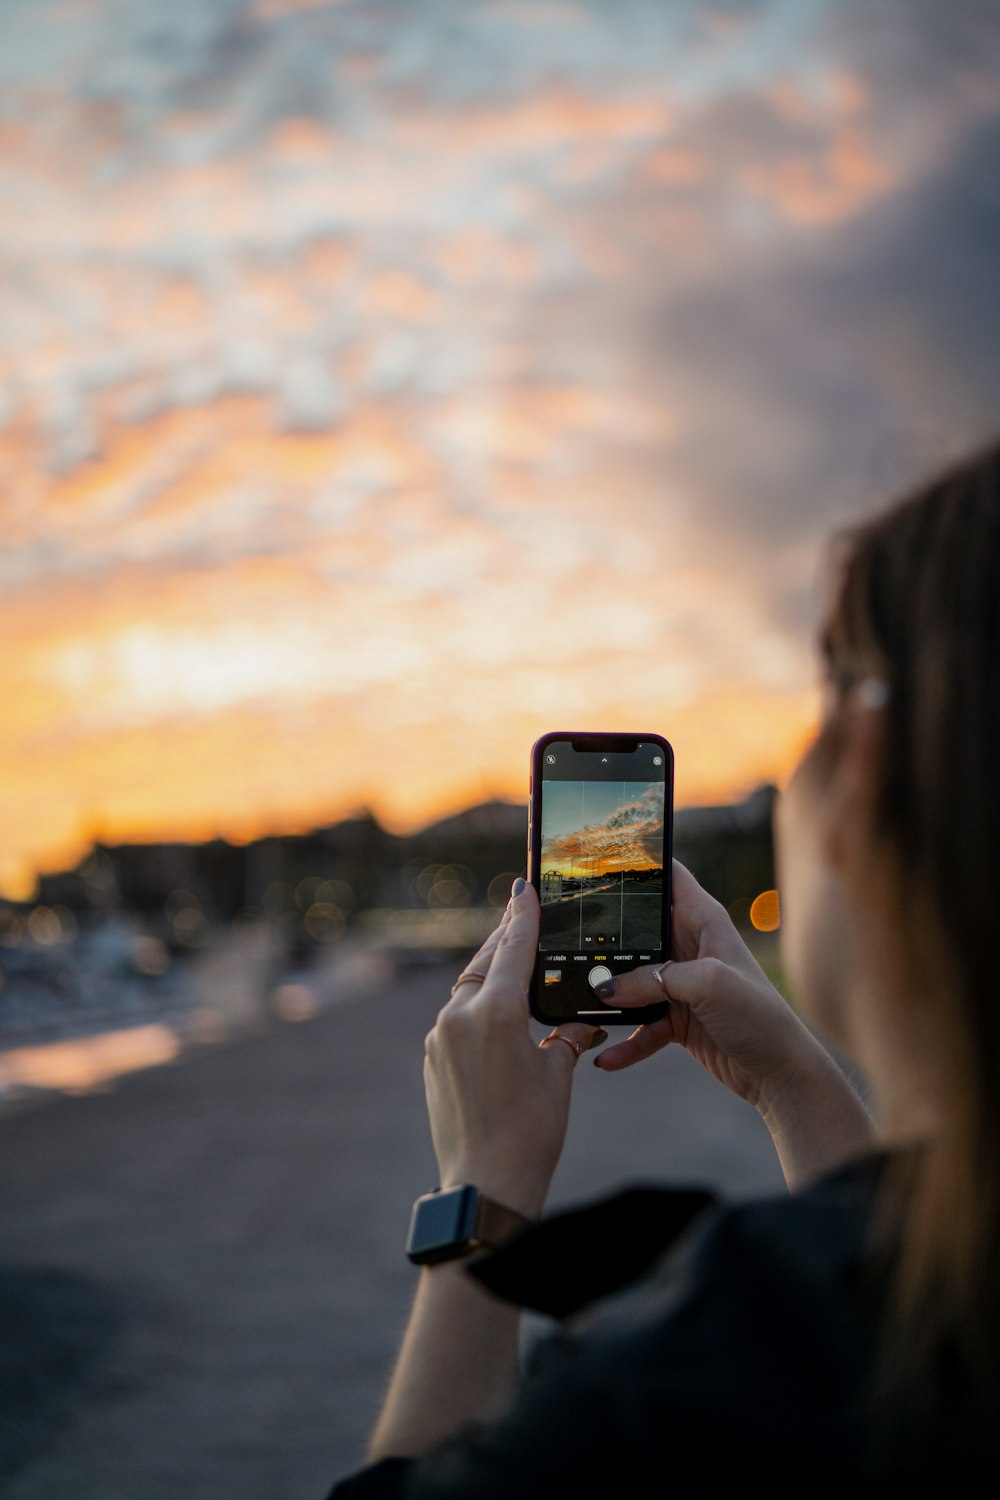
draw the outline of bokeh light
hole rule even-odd
[[[749,914],[752,925],[758,932],[775,932],[780,926],[780,909],[778,890],[770,889],[757,895],[751,904]]]

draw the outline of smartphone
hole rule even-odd
[[[538,892],[541,909],[539,940],[530,992],[531,1014],[549,1026],[577,1019],[593,1025],[637,1024],[663,1016],[667,1003],[623,1010],[597,996],[596,988],[621,971],[665,961],[670,955],[673,752],[667,740],[656,734],[549,732],[532,746],[527,876]]]

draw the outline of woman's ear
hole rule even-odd
[[[823,799],[826,819],[825,846],[832,865],[843,873],[852,871],[859,854],[869,846],[875,815],[885,748],[885,709],[887,690],[878,678],[867,678],[845,696],[839,711],[839,752]]]

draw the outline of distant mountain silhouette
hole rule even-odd
[[[291,920],[301,921],[303,890],[332,878],[350,890],[345,915],[374,906],[406,906],[421,902],[413,893],[419,872],[451,866],[470,903],[495,898],[496,879],[526,872],[527,804],[498,798],[471,806],[404,836],[390,834],[367,809],[307,833],[267,836],[242,845],[216,839],[197,844],[168,841],[146,844],[97,845],[75,869],[42,876],[37,899],[48,905],[63,905],[78,913],[131,911],[161,918],[166,903],[180,893],[202,908],[208,921],[227,920],[238,914],[285,907]],[[764,785],[737,804],[681,809],[674,816],[674,853],[726,904],[774,885],[770,824],[776,789]]]
[[[466,835],[491,835],[505,837],[515,836],[520,833],[525,840],[527,836],[527,802],[513,802],[501,799],[492,799],[465,809],[426,826],[416,836],[423,839],[437,836],[450,837]]]

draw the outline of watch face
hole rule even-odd
[[[478,1195],[476,1188],[469,1185],[429,1194],[418,1199],[414,1206],[406,1252],[410,1259],[420,1264],[449,1258],[463,1251],[472,1236]]]

